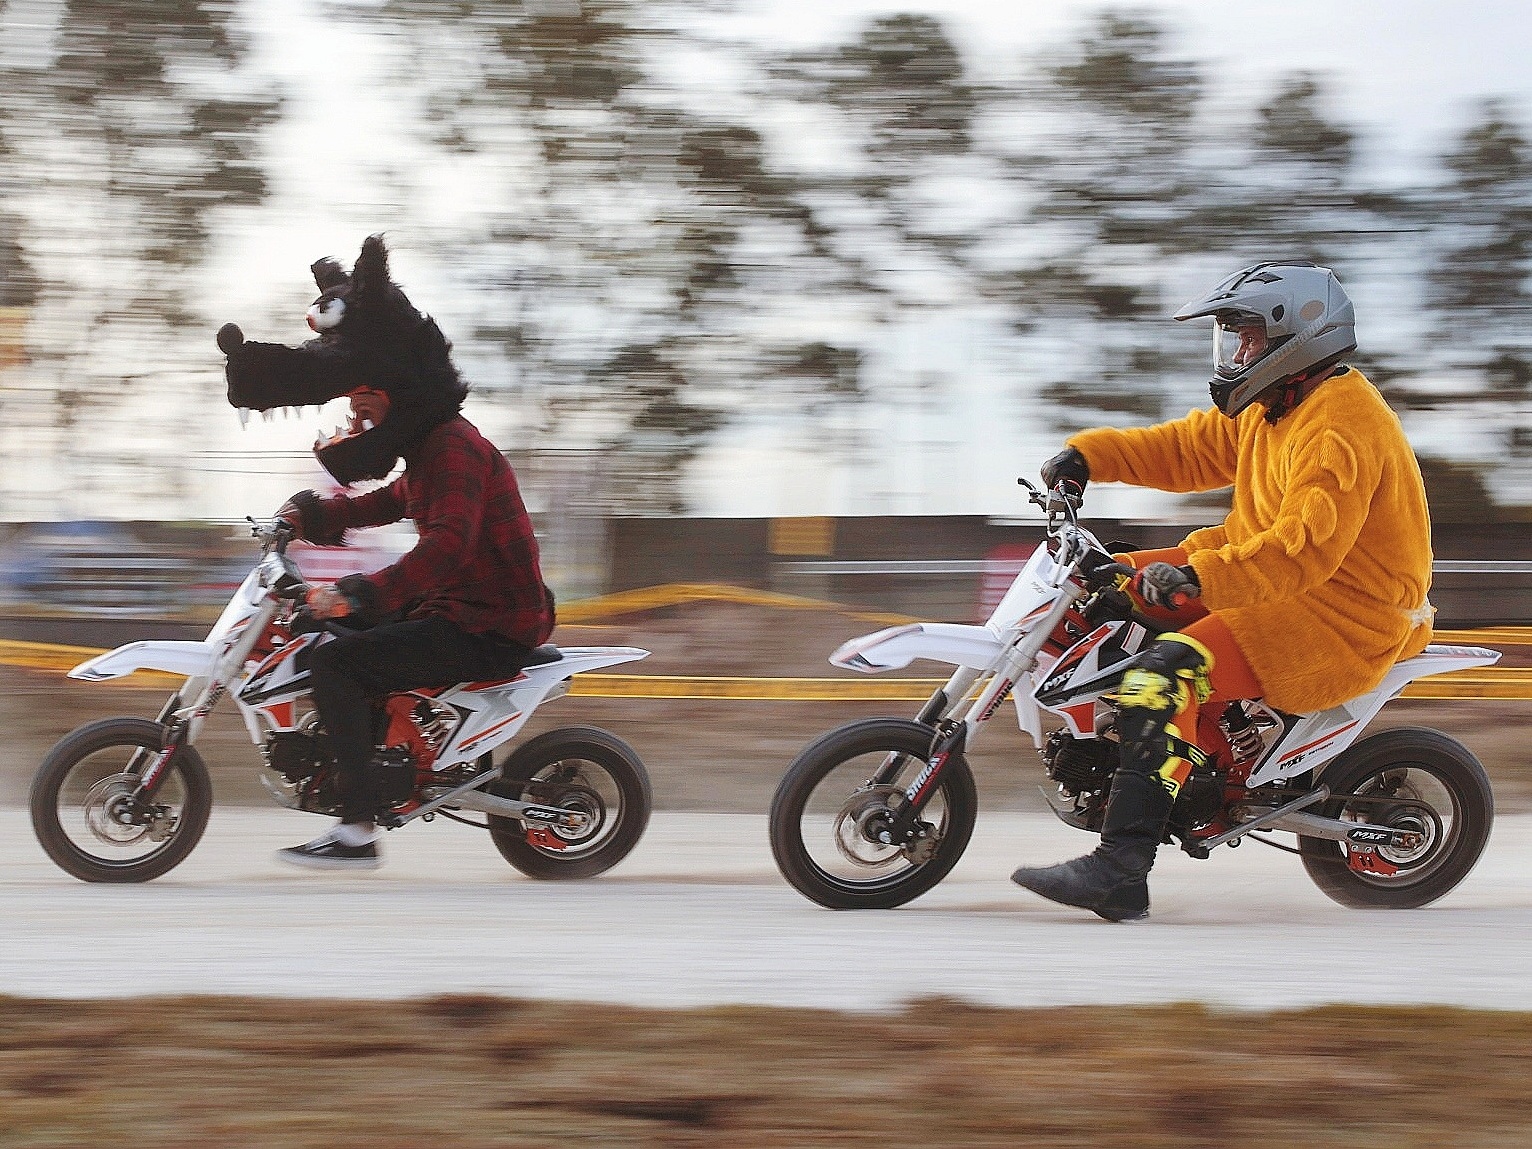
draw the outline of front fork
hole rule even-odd
[[[966,743],[969,725],[962,721],[943,720],[939,725],[924,766],[906,789],[896,814],[886,829],[888,837],[885,843],[906,846],[924,835],[926,827],[919,817],[938,788],[948,762],[955,756],[961,757]],[[886,764],[881,773],[889,769]]]
[[[130,761],[127,772],[138,777],[133,796],[135,807],[141,811],[149,810],[179,749],[194,739],[202,723],[222,698],[257,642],[281,607],[275,597],[268,597],[249,620],[244,631],[216,663],[207,677],[191,679],[164,704],[156,721],[165,729],[162,748],[155,753],[139,748]],[[199,685],[193,702],[185,707],[181,705],[183,694],[192,685]]]
[[[1063,586],[1049,613],[1011,649],[962,719],[950,717],[986,671],[959,666],[946,685],[933,693],[916,720],[936,728],[924,767],[906,789],[892,820],[876,836],[885,844],[908,845],[924,833],[920,815],[939,785],[950,759],[963,754],[969,734],[991,718],[1010,691],[1035,667],[1042,645],[1075,602],[1086,592],[1071,582]],[[869,781],[869,785],[891,785],[908,763],[909,755],[891,753]]]

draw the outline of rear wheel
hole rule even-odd
[[[201,839],[211,811],[212,793],[207,767],[193,746],[182,745],[172,758],[152,800],[134,797],[139,774],[163,747],[164,726],[139,718],[113,718],[83,726],[65,736],[51,749],[34,778],[30,796],[30,813],[35,833],[46,854],[67,873],[83,881],[114,883],[145,882],[163,875],[183,861]]]
[[[1406,849],[1379,845],[1370,854],[1334,840],[1299,835],[1303,866],[1317,886],[1334,901],[1353,908],[1415,908],[1429,904],[1455,888],[1475,866],[1488,839],[1493,818],[1493,796],[1483,766],[1467,748],[1439,731],[1421,728],[1396,728],[1373,735],[1348,749],[1327,766],[1319,779],[1330,787],[1332,797],[1316,811],[1325,816],[1419,833],[1419,845]]]
[[[878,832],[892,821],[906,789],[926,764],[933,737],[932,728],[906,720],[883,718],[853,723],[830,732],[807,747],[790,766],[772,799],[769,836],[777,864],[788,881],[809,899],[833,909],[876,909],[897,907],[932,889],[955,865],[968,845],[977,815],[977,793],[967,761],[956,755],[949,759],[921,818],[922,837],[905,845],[883,843]]]
[[[530,826],[514,818],[492,815],[488,819],[491,837],[502,856],[519,871],[539,879],[581,879],[600,874],[618,863],[635,847],[646,828],[651,809],[651,788],[646,769],[630,745],[606,731],[590,727],[569,727],[546,732],[516,749],[504,763],[502,777],[488,788],[495,796],[578,811],[588,816],[588,822],[578,829],[539,824]]]

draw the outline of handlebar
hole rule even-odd
[[[261,541],[263,553],[285,554],[286,548],[297,536],[297,531],[291,522],[284,518],[278,517],[260,520],[247,516],[245,520],[251,524],[251,536]]]
[[[1052,524],[1056,516],[1062,514],[1070,524],[1077,524],[1076,513],[1083,503],[1083,487],[1072,479],[1062,479],[1046,492],[1035,486],[1024,477],[1018,477],[1017,483],[1029,491],[1029,501],[1044,510]]]

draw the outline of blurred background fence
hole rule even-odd
[[[575,527],[538,524],[549,546],[545,571],[561,602],[670,583],[722,583],[923,618],[973,622],[987,616],[1043,533],[1040,524],[960,516],[755,519],[656,517],[580,518]],[[193,635],[203,631],[253,564],[254,551],[246,529],[231,524],[71,522],[9,525],[0,530],[0,638],[105,646],[157,634]],[[1436,531],[1436,572],[1431,596],[1442,628],[1532,624],[1532,537],[1513,524]],[[410,543],[409,535],[362,531],[357,546],[340,549],[297,546],[293,553],[311,579],[322,581],[387,564]],[[1103,539],[1144,547],[1171,545],[1186,533],[1183,524],[1106,520],[1091,523]]]

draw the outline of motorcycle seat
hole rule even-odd
[[[533,649],[524,665],[529,666],[549,664],[562,660],[562,653],[556,645],[550,644],[544,644]]]

